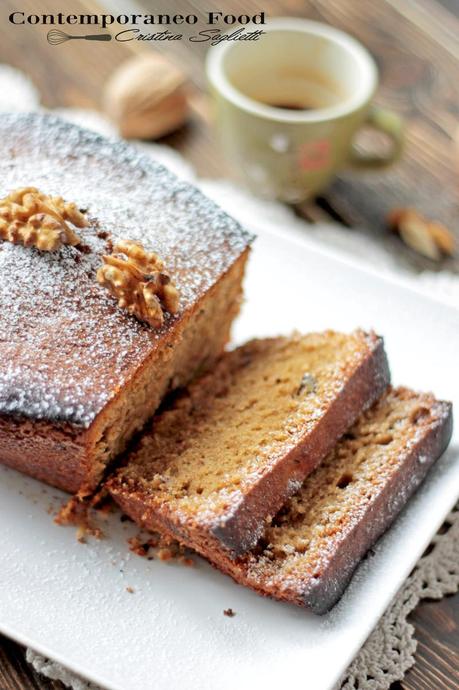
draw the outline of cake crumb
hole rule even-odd
[[[194,566],[194,562],[192,558],[181,555],[178,559],[180,561],[178,562],[188,567],[192,567]]]
[[[160,560],[165,562],[174,560],[180,564],[190,567],[194,565],[194,561],[190,556],[191,554],[189,549],[168,536],[157,533],[147,533],[146,535],[144,530],[127,540],[130,550],[137,555],[152,560],[156,557]]]
[[[104,533],[100,528],[87,523],[82,523],[77,526],[76,539],[81,543],[86,543],[86,537],[89,536],[93,537],[98,540],[104,539]]]
[[[138,556],[150,558],[149,549],[158,547],[160,543],[160,539],[159,535],[152,535],[147,538],[141,535],[143,534],[139,534],[130,538],[127,541],[129,545],[129,549]]]
[[[149,547],[149,544],[141,541],[137,535],[128,539],[129,549],[131,551],[137,555],[143,557],[147,555]]]
[[[223,614],[228,617],[234,617],[236,614],[233,610],[232,608],[228,608],[223,611]]]
[[[96,524],[96,520],[100,513],[98,506],[101,501],[102,496],[102,492],[99,492],[94,495],[86,498],[82,498],[77,495],[68,500],[59,510],[57,514],[54,518],[54,522],[61,526],[73,526],[77,528],[76,535],[76,539],[81,543],[86,543],[86,536],[91,536],[99,540],[103,538],[104,534],[101,528]]]
[[[159,548],[158,553],[157,551],[158,558],[162,561],[168,561],[173,559],[174,555],[171,549],[166,547],[161,547],[163,548]]]

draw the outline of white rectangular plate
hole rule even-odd
[[[373,555],[364,560],[341,602],[322,619],[295,607],[264,599],[237,585],[199,559],[195,568],[142,558],[131,553],[126,542],[136,529],[116,514],[107,519],[106,539],[82,545],[76,541],[74,529],[57,528],[47,510],[58,505],[64,495],[10,470],[0,469],[0,631],[59,661],[98,684],[118,690],[166,690],[182,687],[188,690],[278,689],[292,682],[316,690],[330,689],[340,678],[456,500],[459,492],[458,433],[448,450],[394,526],[379,543]],[[384,335],[395,383],[435,392],[438,397],[453,400],[458,410],[457,357],[459,350],[459,311],[339,260],[305,242],[264,231],[256,242],[246,282],[246,303],[236,329],[236,341],[261,335],[300,330],[372,328]],[[222,614],[229,606],[237,613],[232,619]]]

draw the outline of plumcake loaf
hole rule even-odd
[[[235,562],[230,559],[214,559],[213,563],[240,583],[250,587],[261,594],[307,607],[319,615],[327,612],[340,598],[362,557],[391,524],[448,444],[452,431],[452,409],[450,403],[437,401],[431,394],[420,394],[402,388],[390,391],[371,409],[364,413],[321,464],[306,480],[300,490],[277,515],[254,551]]]
[[[181,181],[163,167],[122,142],[111,141],[50,116],[34,114],[0,115],[0,197],[4,197],[12,190],[33,186],[46,195],[60,195],[83,211],[89,225],[77,230],[83,244],[47,251],[0,240],[0,462],[70,492],[90,493],[100,480],[105,468],[154,412],[167,390],[187,383],[195,372],[212,365],[228,340],[231,323],[239,309],[242,278],[251,238],[239,225],[191,185]],[[117,239],[140,241],[146,250],[158,253],[180,293],[178,313],[166,313],[163,325],[155,328],[131,315],[95,277],[103,258]]]
[[[329,331],[305,336],[256,340],[223,355],[212,372],[197,379],[154,419],[129,457],[126,466],[108,482],[109,491],[126,513],[143,526],[165,532],[211,558],[220,552],[232,558],[252,548],[263,533],[266,523],[300,487],[304,479],[328,453],[342,434],[354,423],[360,413],[383,393],[389,383],[389,372],[382,340],[373,334],[357,331],[349,335]]]

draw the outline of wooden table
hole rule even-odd
[[[415,271],[426,269],[459,271],[459,258],[451,258],[438,265],[414,254],[387,232],[384,219],[388,211],[395,206],[414,206],[431,218],[443,221],[459,236],[459,147],[452,144],[459,128],[459,103],[457,87],[459,71],[459,21],[456,0],[311,0],[221,0],[219,9],[238,14],[263,10],[270,16],[283,15],[308,17],[330,23],[351,33],[363,42],[375,56],[381,70],[381,85],[376,101],[400,113],[406,120],[406,150],[402,161],[390,171],[362,174],[343,172],[323,197],[298,209],[308,221],[333,220],[343,223],[343,232],[354,233],[363,226],[405,266]],[[2,32],[1,60],[27,71],[40,90],[45,106],[99,107],[102,85],[112,70],[132,53],[152,48],[139,42],[98,44],[72,42],[59,46],[50,46],[46,41],[47,26],[18,26]],[[394,685],[393,690],[457,690],[459,686],[459,594],[436,603],[423,602],[411,616],[419,643],[416,664],[403,681]],[[225,163],[219,155],[208,123],[202,63],[207,44],[194,44],[191,51],[187,41],[170,44],[152,44],[188,66],[195,90],[193,119],[186,128],[164,140],[188,158],[201,175],[222,177],[227,172]],[[38,677],[25,662],[22,647],[0,636],[0,690],[61,689],[61,684]],[[74,0],[70,8],[58,0],[21,0],[3,0],[3,17],[16,10],[32,14],[65,11],[78,14],[98,10],[93,0]],[[146,12],[198,12],[209,7],[210,3],[158,0],[153,5],[147,0],[137,0]],[[130,2],[119,3],[118,12],[128,12]]]

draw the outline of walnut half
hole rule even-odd
[[[0,200],[0,239],[26,246],[33,246],[42,251],[53,251],[65,244],[74,246],[81,243],[80,239],[75,233],[68,223],[72,224],[77,227],[84,227],[88,225],[87,220],[74,203],[64,201],[63,197],[52,197],[44,194],[34,187],[25,187],[13,191],[6,197]]]
[[[165,269],[164,264],[155,253],[146,251],[140,242],[128,240],[120,240],[113,248],[112,254],[103,256],[104,265],[99,268],[97,274],[97,279],[99,283],[107,288],[118,300],[118,305],[141,320],[155,327],[161,326],[164,321],[163,309],[174,315],[178,310],[180,294]]]

